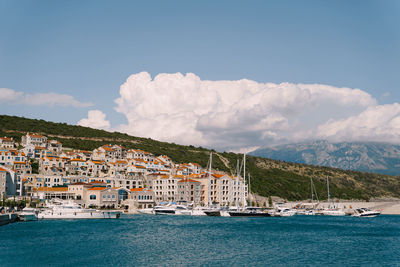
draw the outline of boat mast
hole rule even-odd
[[[312,177],[310,177],[310,183],[311,187],[312,199],[311,198],[312,201],[312,205],[314,202],[314,195],[313,184]]]
[[[246,205],[247,206],[245,195],[245,186],[246,182],[245,184],[246,172],[246,154],[244,154],[243,161],[243,167],[244,171],[243,176],[242,190],[243,209]]]
[[[250,173],[248,173],[248,191],[247,189],[248,197],[249,201],[252,201],[251,194],[251,185],[250,181],[251,181]]]
[[[330,197],[329,184],[329,179],[327,176],[327,183],[328,197],[328,205],[330,202]]]
[[[210,207],[211,205],[211,178],[212,162],[212,151],[210,154],[209,174],[208,185],[208,202],[207,206]]]
[[[239,188],[239,172],[240,174],[239,167],[239,158],[237,161],[236,178],[236,185],[235,190],[236,188],[235,192],[236,190],[235,195],[236,193],[235,204],[236,208],[240,207],[239,206],[239,191],[240,193]]]

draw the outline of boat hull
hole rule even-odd
[[[154,213],[157,215],[175,215],[175,210],[154,210]]]
[[[120,212],[110,211],[94,211],[92,212],[81,212],[83,213],[76,212],[72,213],[52,212],[43,212],[38,214],[38,219],[44,220],[51,219],[104,219],[115,219],[119,218],[121,214]]]
[[[33,214],[20,214],[19,217],[20,221],[26,221],[24,222],[30,221],[34,221],[38,220],[38,218],[36,214],[32,213]]]
[[[218,210],[214,211],[204,211],[204,213],[208,216],[212,216],[217,217],[221,216],[221,212]]]
[[[270,217],[271,215],[267,213],[259,212],[260,213],[244,212],[229,212],[229,215],[232,217]]]
[[[0,226],[3,225],[17,221],[18,217],[19,216],[15,213],[8,213],[4,214],[0,214]]]

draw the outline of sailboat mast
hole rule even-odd
[[[328,203],[330,203],[330,197],[329,184],[329,179],[327,176],[327,183],[328,197]]]
[[[312,177],[310,177],[310,183],[311,189],[312,197],[311,201],[312,199],[312,205],[314,202],[314,195],[313,184]]]
[[[208,207],[210,207],[211,203],[211,179],[212,163],[212,151],[210,154],[209,174],[208,187]]]
[[[235,190],[236,188],[235,192],[236,190],[235,206],[238,207],[239,205],[239,178],[239,158],[237,161],[236,179],[236,185]]]
[[[243,207],[243,209],[246,205],[245,190],[245,186],[246,182],[245,184],[246,174],[246,154],[244,154],[243,163],[244,166],[243,167],[244,171],[243,176],[242,191],[241,189],[242,193]]]
[[[253,200],[251,198],[251,177],[249,172],[248,177],[248,190],[247,190],[249,201]]]

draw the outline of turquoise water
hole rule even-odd
[[[293,266],[316,265],[357,266],[363,265],[386,266],[400,266],[400,216],[382,216],[374,218],[333,217],[315,216],[297,216],[286,218],[242,218],[136,215],[126,215],[117,220],[95,220],[43,221],[11,224],[0,227],[0,266],[19,266],[23,265],[36,266],[107,266],[192,265],[196,266],[203,265],[213,266],[240,265],[260,266],[271,265],[286,265]]]

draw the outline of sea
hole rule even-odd
[[[252,218],[206,217],[155,215],[123,215],[120,219],[98,220],[47,220],[32,222],[19,222],[0,227],[0,266],[400,266],[400,216],[382,215],[375,218],[336,217],[322,216],[307,216]]]

